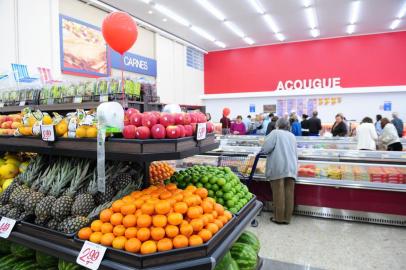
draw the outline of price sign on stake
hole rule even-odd
[[[198,123],[197,128],[197,135],[196,139],[198,140],[202,140],[206,138],[206,134],[207,132],[206,127],[206,123]]]
[[[52,125],[42,125],[40,126],[41,132],[42,140],[47,141],[55,141],[55,135],[54,126]]]
[[[4,238],[8,238],[16,222],[15,220],[6,217],[2,217],[2,218],[0,221],[0,237]]]
[[[87,241],[86,240],[76,260],[76,263],[85,267],[93,270],[97,270],[99,267],[105,253],[106,249],[106,247]]]
[[[108,95],[100,95],[100,100],[98,101],[103,102],[108,102]]]

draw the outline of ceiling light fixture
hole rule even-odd
[[[236,25],[229,21],[225,21],[224,23],[226,26],[228,28],[238,36],[242,38],[246,37],[245,36],[244,32],[241,32],[243,31],[236,26]]]
[[[201,36],[213,42],[216,40],[215,38],[204,30],[200,28],[195,26],[191,26],[190,29]]]
[[[347,26],[347,31],[345,31],[349,34],[353,34],[355,31],[356,26],[353,24],[351,24]]]
[[[248,37],[244,37],[243,39],[247,44],[252,45],[255,43],[254,40]]]
[[[272,17],[268,14],[267,14],[263,16],[264,19],[267,24],[272,31],[272,32],[277,33],[279,32],[279,29]]]
[[[312,29],[317,28],[317,19],[316,14],[314,8],[310,7],[309,7],[305,9],[305,12],[309,28]]]
[[[150,4],[151,2],[151,0],[140,0],[143,2],[147,4]]]
[[[276,33],[275,36],[279,41],[284,41],[285,39],[284,35],[280,33]]]
[[[350,20],[350,24],[354,24],[358,22],[360,10],[361,1],[359,0],[355,1],[354,0],[351,4],[351,11]]]
[[[214,43],[219,47],[224,48],[227,46],[222,42],[220,41],[215,41]]]
[[[90,0],[90,2],[91,2],[98,5],[99,6],[107,10],[112,11],[116,11],[118,10],[104,3],[97,0]]]
[[[213,5],[213,4],[206,0],[196,0],[197,2],[214,16],[218,19],[218,20],[223,21],[226,19],[224,14]]]
[[[397,19],[393,21],[390,26],[390,29],[393,30],[397,28],[401,22],[401,20],[399,19]]]
[[[402,7],[397,16],[398,19],[404,18],[402,17],[405,16],[406,12],[406,2],[405,2]]]
[[[158,4],[155,4],[154,7],[157,10],[161,13],[165,15],[175,21],[184,26],[189,27],[190,25],[189,21],[179,15],[171,10],[162,5]]]
[[[320,31],[319,30],[315,28],[316,29],[311,29],[310,32],[312,37],[316,38],[317,37],[320,35]]]
[[[260,0],[249,0],[250,3],[255,10],[257,12],[262,15],[265,14],[265,10],[262,5],[259,1]]]
[[[167,22],[167,18],[163,18],[162,20],[163,22]]]
[[[303,0],[303,6],[306,8],[310,7],[312,4],[312,0]]]
[[[154,11],[150,10],[149,9],[148,14],[153,14],[153,12]]]

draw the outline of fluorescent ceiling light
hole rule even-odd
[[[195,26],[191,26],[191,28],[190,29],[201,36],[213,42],[215,41],[215,38],[204,30],[200,28]]]
[[[306,16],[309,28],[312,29],[316,28],[317,26],[317,20],[314,8],[310,7],[309,7],[305,9]]]
[[[280,41],[284,41],[285,39],[284,35],[280,33],[276,33],[275,37]]]
[[[401,20],[399,19],[397,19],[393,21],[390,26],[390,29],[393,30],[398,27],[401,22]]]
[[[350,25],[348,25],[347,28],[347,33],[349,34],[353,34],[355,32],[355,28],[356,26],[352,24]]]
[[[89,1],[97,5],[98,5],[98,6],[110,11],[117,11],[117,9],[113,8],[113,7],[106,4],[97,0],[91,0]]]
[[[229,21],[224,22],[224,24],[233,32],[238,36],[242,38],[246,37],[245,36],[244,32],[235,25]]]
[[[249,0],[250,3],[257,13],[258,12],[260,14],[265,14],[265,10],[262,5],[259,1],[260,0]]]
[[[248,44],[251,45],[255,43],[254,40],[248,37],[246,37],[242,39]]]
[[[405,2],[398,14],[397,17],[398,19],[403,18],[404,15],[405,17],[406,11],[406,2]]]
[[[226,19],[224,14],[214,6],[213,5],[213,4],[206,0],[195,0],[203,7],[214,16],[221,21],[223,21]]]
[[[143,2],[147,4],[150,4],[151,2],[151,0],[140,0]]]
[[[157,10],[161,13],[163,14],[182,25],[189,27],[190,25],[189,21],[179,15],[171,10],[162,5],[158,4],[155,4],[154,7]]]
[[[354,24],[358,21],[359,17],[361,1],[357,0],[358,1],[353,1],[351,4],[351,9],[350,22],[348,23],[353,24]]]
[[[312,4],[312,0],[303,0],[303,6],[306,8],[310,7]]]
[[[265,21],[268,25],[272,31],[272,32],[277,33],[279,32],[279,28],[277,26],[275,22],[269,14],[264,15],[263,17]]]
[[[318,37],[320,35],[320,31],[317,29],[311,29],[310,32],[312,37]]]
[[[226,46],[223,42],[219,41],[215,41],[214,43],[218,46],[222,48],[225,48]]]

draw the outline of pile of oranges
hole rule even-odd
[[[149,169],[150,181],[151,185],[156,185],[163,184],[163,181],[170,178],[174,173],[176,171],[166,162],[154,162],[150,165]]]
[[[147,254],[192,246],[198,246],[208,241],[232,218],[232,214],[226,210],[212,198],[208,197],[208,191],[204,188],[198,188],[189,185],[185,190],[179,189],[172,183],[165,186],[152,186],[141,191],[134,191],[129,195],[115,201],[110,208],[101,211],[98,220],[93,221],[89,227],[82,228],[78,233],[78,238],[122,250],[135,253]]]

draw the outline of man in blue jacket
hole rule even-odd
[[[393,119],[391,122],[395,127],[397,131],[399,137],[401,138],[403,135],[403,131],[404,125],[402,120],[398,117],[398,113],[396,112],[395,111],[392,115]]]

